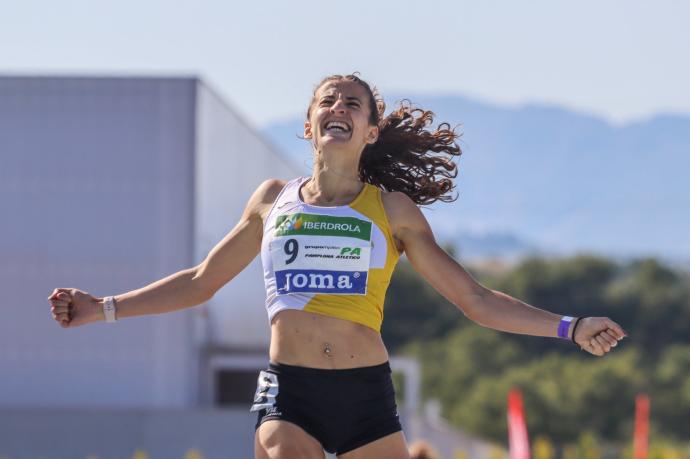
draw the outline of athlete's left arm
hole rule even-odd
[[[468,318],[482,326],[502,331],[537,336],[556,337],[559,323],[562,316],[534,307],[503,293],[486,288],[479,283],[457,262],[444,251],[436,242],[432,231],[425,217],[415,203],[402,192],[383,193],[383,202],[396,243],[401,248],[416,271],[441,294],[460,309]],[[595,355],[601,356],[610,351],[626,334],[618,324],[606,317],[589,317],[581,320],[578,326],[575,341],[585,350]],[[571,337],[572,323],[569,332]]]

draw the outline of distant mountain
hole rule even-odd
[[[497,251],[501,253],[529,253],[538,249],[565,254],[577,251],[592,251],[619,256],[658,255],[673,259],[690,259],[690,116],[662,115],[621,126],[614,126],[601,119],[556,107],[530,105],[516,108],[499,107],[457,96],[406,95],[414,104],[435,111],[437,120],[461,125],[463,154],[459,161],[458,202],[431,206],[427,214],[439,238],[460,245],[460,251],[479,255]],[[262,132],[309,172],[311,161],[309,143],[301,139],[303,118],[297,116],[294,120],[268,125]],[[393,106],[396,96],[388,99],[389,109]]]

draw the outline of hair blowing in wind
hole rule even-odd
[[[356,75],[332,75],[322,80],[317,86],[314,93],[327,82],[340,81],[353,81],[365,88],[369,96],[370,124],[379,126],[379,138],[374,144],[367,145],[362,153],[359,165],[360,179],[384,190],[403,192],[417,204],[427,205],[437,201],[450,202],[456,199],[451,193],[455,187],[453,180],[458,175],[458,169],[453,159],[461,155],[461,150],[457,142],[460,135],[447,123],[442,123],[433,129],[434,112],[415,107],[407,100],[402,101],[396,109],[384,117],[385,104],[375,87],[373,89],[363,80]],[[309,118],[313,99],[307,114]]]

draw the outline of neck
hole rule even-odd
[[[358,168],[354,165],[350,164],[349,166],[342,165],[339,167],[317,160],[314,165],[311,178],[307,184],[302,188],[303,197],[312,203],[335,204],[342,204],[342,201],[349,202],[361,191],[363,184],[359,179]]]

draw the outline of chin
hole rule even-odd
[[[335,148],[353,148],[354,144],[351,138],[344,139],[338,138],[324,138],[321,142],[322,147]]]

